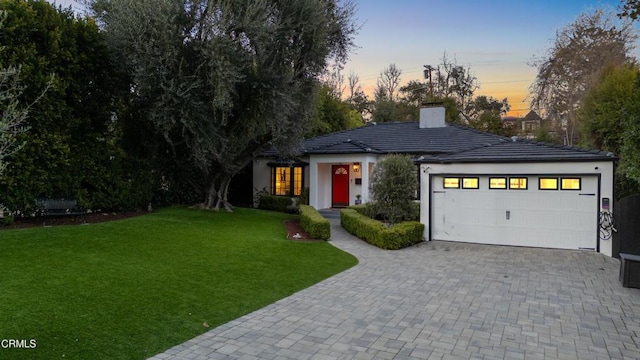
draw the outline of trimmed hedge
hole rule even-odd
[[[365,216],[378,219],[382,219],[384,216],[378,213],[378,209],[375,202],[371,202],[363,204],[355,205],[350,206],[347,208],[356,210],[359,213]],[[409,219],[403,219],[406,221],[419,221],[420,217],[420,202],[415,201],[411,204],[412,208],[411,214]]]
[[[307,205],[300,205],[300,220],[302,228],[308,233],[315,239],[328,240],[330,237],[330,225],[329,221],[320,214],[316,209],[311,206]]]
[[[292,197],[284,196],[267,195],[263,195],[259,197],[258,207],[259,209],[275,211],[287,213],[287,212],[291,212],[290,207],[292,204]]]
[[[418,222],[412,221],[399,223],[387,228],[384,224],[378,221],[361,214],[356,209],[343,209],[340,214],[341,216],[341,224],[345,230],[359,238],[383,249],[394,250],[404,248],[415,244],[422,241],[424,230],[424,225]]]
[[[352,209],[363,215],[367,216],[367,212],[369,208],[369,206],[367,203],[363,203],[365,204],[352,205],[348,207],[348,209]]]

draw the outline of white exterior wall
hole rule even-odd
[[[257,191],[261,191],[264,189],[269,192],[271,191],[271,168],[267,165],[270,160],[271,159],[261,158],[253,161],[253,198],[255,202],[255,196]]]
[[[430,186],[430,175],[463,175],[476,176],[493,175],[497,176],[506,175],[528,175],[532,176],[545,175],[553,175],[600,176],[600,197],[597,202],[601,204],[603,198],[610,198],[610,211],[613,212],[613,171],[613,161],[603,161],[599,162],[563,162],[541,163],[489,163],[467,164],[421,164],[421,187],[420,191],[421,205],[420,221],[425,225],[425,239],[429,239],[431,217],[429,203],[431,199]],[[599,244],[599,252],[612,257],[612,240],[601,240]],[[530,186],[537,186],[537,184],[530,184]]]

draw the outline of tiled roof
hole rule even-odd
[[[376,153],[443,154],[450,153],[486,144],[498,143],[508,141],[504,137],[482,132],[469,128],[458,126],[449,126],[442,128],[419,128],[418,122],[394,122],[390,123],[373,124],[330,134],[306,140],[303,144],[302,152],[306,154],[352,153],[372,152]]]
[[[521,139],[488,146],[483,146],[472,149],[451,154],[433,157],[424,160],[431,162],[450,162],[454,163],[467,162],[533,162],[556,161],[581,161],[604,160],[616,160],[615,156],[611,153],[602,151],[585,149],[581,148],[544,143]]]
[[[420,128],[418,122],[395,122],[391,123],[372,124],[357,128],[337,132],[305,140],[300,149],[300,155],[329,154],[359,154],[363,153],[382,154],[400,153],[421,156],[426,161],[449,162],[502,162],[517,161],[608,160],[616,159],[613,155],[605,152],[562,146],[519,139],[515,141],[508,138],[462,126],[453,125],[437,128]],[[264,152],[263,156],[277,156],[275,149]]]

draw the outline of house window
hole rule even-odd
[[[492,189],[506,189],[507,187],[507,178],[503,177],[490,177],[489,180],[489,188]]]
[[[581,188],[581,178],[562,178],[561,181],[561,189],[564,190],[580,190]]]
[[[550,178],[542,177],[540,178],[539,179],[539,189],[542,190],[557,190],[558,188],[558,179],[556,178]]]
[[[479,178],[475,177],[477,178],[463,178],[462,181],[462,188],[467,189],[478,189],[479,187]]]
[[[509,189],[513,189],[526,190],[528,187],[528,182],[526,177],[522,178],[523,177],[514,177],[509,179]]]
[[[302,193],[303,179],[303,167],[274,167],[272,170],[272,195],[291,196],[298,196]]]
[[[445,177],[444,180],[444,188],[459,188],[460,186],[460,179],[458,178]]]

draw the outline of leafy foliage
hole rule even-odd
[[[202,207],[232,210],[226,196],[231,178],[249,163],[257,152],[270,143],[276,144],[284,155],[292,153],[311,123],[319,76],[326,70],[330,58],[339,63],[345,62],[356,29],[351,20],[354,9],[352,3],[323,0],[239,2],[197,0],[180,2],[160,1],[93,0],[92,8],[104,26],[112,50],[125,68],[130,69],[135,93],[144,115],[167,143],[176,162],[188,162],[199,171],[199,178],[204,179]]]
[[[258,207],[259,209],[275,211],[282,212],[288,212],[288,207],[295,203],[295,198],[284,196],[279,196],[264,194],[259,197],[258,202]]]
[[[590,13],[583,13],[571,24],[557,32],[555,42],[545,58],[536,60],[533,65],[538,68],[538,74],[531,88],[533,107],[546,109],[546,115],[557,126],[562,125],[565,130],[564,143],[573,144],[579,141],[579,127],[578,110],[587,94],[603,69],[609,65],[620,66],[632,61],[629,55],[637,38],[631,23],[616,21],[612,13],[600,9]]]
[[[0,181],[1,202],[12,210],[27,214],[32,212],[35,197],[75,196],[85,207],[106,210],[119,210],[145,207],[151,200],[155,186],[150,166],[123,150],[122,135],[127,116],[124,110],[129,87],[123,76],[111,65],[109,52],[96,24],[88,19],[75,18],[71,10],[56,9],[45,0],[21,1],[6,1],[0,1],[0,9],[8,13],[2,31],[4,49],[0,54],[0,62],[19,65],[22,90],[17,100],[23,104],[31,104],[25,124],[30,131],[18,135],[17,142],[24,145],[21,151],[9,157],[9,163]],[[50,85],[48,92],[41,93]]]
[[[582,137],[581,145],[592,148],[609,151],[619,155],[624,132],[625,132],[623,121],[626,113],[633,104],[635,91],[634,84],[639,71],[636,66],[607,66],[602,71],[598,80],[586,94],[578,115],[580,120]]]
[[[413,200],[417,187],[416,167],[408,156],[398,155],[391,155],[377,163],[374,169],[371,180],[371,195],[377,211],[384,215],[385,219],[392,224],[411,218],[413,206]]]
[[[306,132],[306,137],[313,137],[339,131],[357,127],[363,125],[358,112],[352,109],[347,102],[341,100],[339,96],[326,85],[322,85],[318,94],[316,102],[316,110],[312,127]]]
[[[631,99],[626,108],[622,120],[624,131],[621,142],[620,155],[622,159],[618,170],[618,174],[616,192],[619,197],[640,192],[640,74],[636,73],[634,81]]]

